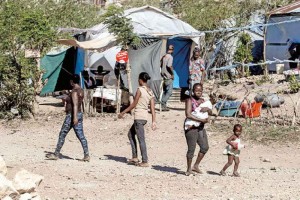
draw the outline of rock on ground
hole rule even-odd
[[[20,200],[31,200],[32,198],[31,194],[27,193],[25,193],[21,195],[19,199]]]
[[[20,170],[15,176],[13,183],[17,191],[21,194],[26,193],[30,193],[34,191],[39,185],[44,178],[45,177],[35,174],[31,173],[24,169]]]
[[[4,175],[0,174],[0,199],[4,198],[5,197],[11,195],[15,195],[13,194],[17,195],[18,193],[16,189],[14,187],[11,181],[8,180]]]
[[[3,174],[5,176],[7,173],[7,169],[6,164],[2,156],[0,156],[0,174]]]

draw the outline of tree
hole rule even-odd
[[[109,32],[115,35],[117,39],[117,43],[121,44],[125,46],[135,45],[139,43],[140,42],[139,38],[133,31],[133,27],[129,18],[124,17],[124,10],[123,8],[112,5],[108,7],[107,12],[103,15],[104,19],[104,24],[108,25],[108,28]]]
[[[40,0],[32,1],[21,0],[17,1],[0,1],[0,27],[1,31],[0,42],[0,119],[5,117],[12,118],[17,114],[25,118],[32,110],[32,102],[34,101],[36,92],[35,90],[40,74],[35,58],[25,58],[25,49],[35,49],[41,52],[41,55],[45,54],[51,47],[56,46],[56,41],[59,37],[70,37],[69,35],[63,34],[59,34],[56,30],[60,27],[76,27],[85,28],[97,24],[102,20],[98,14],[99,9],[91,5],[81,4],[74,0],[57,1],[53,0],[44,1]]]
[[[250,35],[246,33],[242,33],[239,37],[238,44],[236,51],[234,55],[234,59],[235,61],[243,64],[251,62],[253,59],[252,53],[253,43],[252,43]],[[244,65],[242,65],[242,76],[244,76],[244,74],[245,70]]]
[[[129,18],[124,17],[124,12],[123,8],[117,7],[113,5],[109,7],[107,11],[104,15],[104,24],[107,24],[109,32],[115,35],[117,39],[117,43],[127,47],[130,46],[138,45],[140,42],[140,38],[133,31],[133,27]],[[127,72],[127,77],[131,76],[130,71],[130,66],[128,62],[127,64],[126,70]],[[130,93],[132,93],[131,79],[129,78],[128,79],[128,88]],[[118,100],[117,109],[117,113],[121,112],[120,111],[120,105]],[[119,76],[118,79],[118,90],[119,92],[120,82],[119,84],[120,78]],[[131,104],[133,102],[133,98],[131,96],[129,99]]]

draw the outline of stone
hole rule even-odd
[[[4,175],[0,174],[0,199],[1,199],[7,196],[12,195],[16,195],[14,196],[18,195],[18,193],[16,189],[14,187],[11,181],[8,180]]]
[[[43,199],[39,196],[41,195],[38,195],[34,197],[30,200],[41,200]]]
[[[13,184],[17,191],[21,194],[26,193],[30,193],[34,191],[39,185],[44,178],[45,177],[35,174],[31,173],[24,169],[23,169],[17,173],[14,178]]]
[[[19,200],[31,200],[32,198],[31,194],[27,193],[25,193],[21,195],[20,196]]]
[[[266,158],[262,160],[264,161],[262,162],[271,162],[270,159]]]
[[[5,162],[2,156],[0,156],[0,174],[4,175],[4,177],[7,173],[7,167]]]
[[[5,196],[7,197],[2,198],[2,200],[14,200],[9,196]]]

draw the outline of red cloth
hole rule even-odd
[[[126,63],[128,62],[128,52],[126,51],[121,51],[117,53],[116,57],[116,61],[119,62],[122,60]]]
[[[242,103],[241,107],[242,115],[245,117],[253,118],[258,117],[260,116],[261,112],[262,103],[254,102],[251,103],[251,105],[248,104],[244,102],[245,103]]]

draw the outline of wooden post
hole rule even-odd
[[[129,97],[129,101],[131,105],[133,102],[133,98],[132,94],[133,96],[133,91],[131,81],[131,68],[129,62],[129,60],[126,65],[126,69],[127,77],[128,84],[129,94],[130,92]],[[133,110],[131,110],[131,115],[133,112]]]
[[[117,105],[116,114],[119,114],[120,112],[120,103],[119,98],[120,84],[120,76],[121,78],[120,72],[118,76],[117,86],[116,97]]]
[[[266,62],[266,32],[268,27],[267,26],[264,30],[264,35],[263,33],[264,37],[264,44],[263,49],[264,47],[263,52],[264,62]],[[264,75],[267,76],[269,75],[268,67],[266,63],[263,68],[264,70]]]
[[[103,116],[103,102],[104,104],[103,96],[103,91],[104,93],[103,89],[104,91],[104,86],[102,86],[101,89],[101,113]]]

